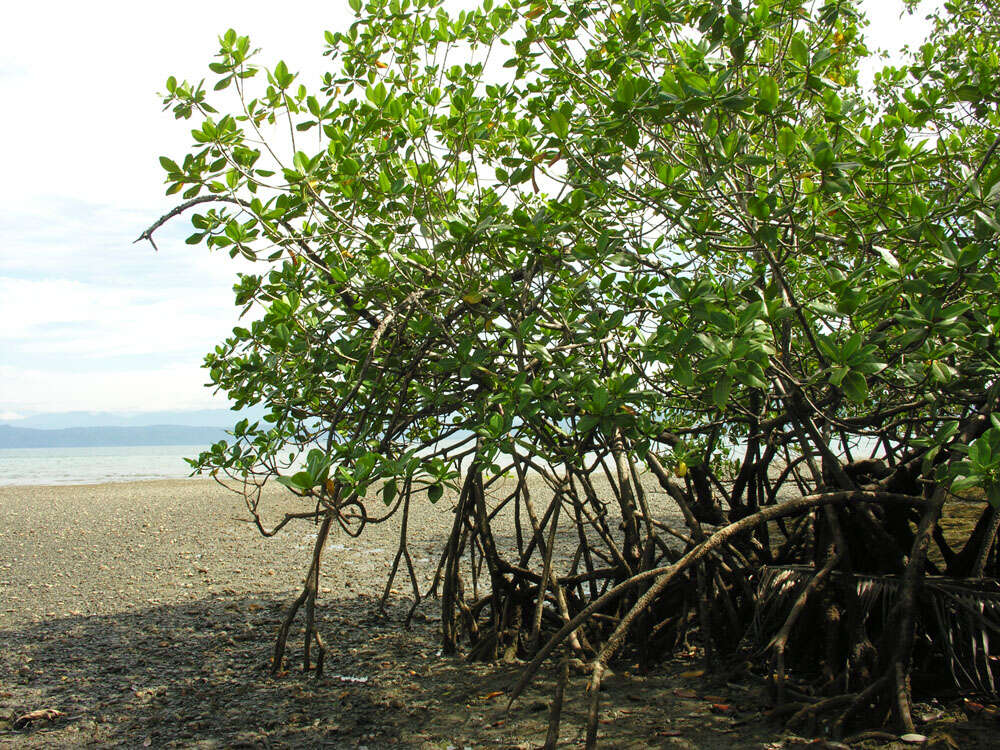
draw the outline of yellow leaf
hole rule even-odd
[[[699,670],[694,670],[681,673],[679,677],[686,678],[695,678],[704,676],[705,672],[704,668]]]
[[[503,695],[503,691],[494,691],[482,696],[481,700],[486,701]]]
[[[331,494],[335,494],[336,490],[336,486],[332,480],[328,478],[326,482],[326,486],[327,492]]]
[[[677,466],[676,471],[677,476],[682,478],[687,475],[688,467],[684,461],[680,461]]]
[[[376,67],[380,69],[384,69],[388,67],[387,64],[384,63],[380,61],[376,60],[375,65]]]
[[[530,9],[526,15],[526,18],[533,19],[539,16],[544,12],[545,8],[543,4],[537,4]]]
[[[470,305],[477,304],[482,301],[483,297],[482,293],[476,292],[471,292],[466,294],[462,296],[463,301]]]

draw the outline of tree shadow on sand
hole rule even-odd
[[[540,745],[545,736],[554,670],[543,675],[506,716],[506,695],[519,674],[519,665],[487,665],[439,655],[436,610],[430,603],[419,609],[409,632],[400,625],[410,602],[393,598],[384,617],[378,614],[375,597],[327,598],[317,611],[329,648],[323,677],[301,672],[302,640],[299,621],[288,644],[287,671],[272,677],[269,662],[274,635],[289,599],[227,592],[180,604],[163,605],[112,616],[66,616],[0,632],[0,747],[75,747],[91,745],[141,747],[387,747],[444,748],[454,746],[525,748]],[[759,747],[782,738],[783,730],[763,718],[767,700],[762,691],[701,679],[691,660],[674,660],[652,675],[620,675],[605,682],[601,747]],[[564,707],[560,747],[582,746],[586,711],[585,676],[571,678]],[[11,728],[14,717],[42,707],[59,710],[65,715],[18,730]],[[978,730],[962,738],[964,746],[979,747]]]
[[[464,708],[466,696],[454,696],[465,684],[443,674],[427,681],[432,662],[437,672],[456,672],[466,665],[436,658],[432,624],[421,618],[408,633],[400,627],[393,608],[387,618],[378,616],[370,596],[333,601],[319,613],[331,646],[324,677],[317,679],[296,669],[302,643],[290,642],[287,672],[272,678],[268,661],[274,633],[287,600],[269,594],[258,596],[215,595],[201,600],[109,616],[69,616],[0,633],[4,647],[0,662],[0,718],[45,706],[65,713],[64,718],[14,734],[5,726],[0,743],[14,740],[42,745],[94,742],[134,745],[196,744],[224,746],[370,744],[374,747],[401,741],[428,723],[431,716],[447,731],[446,707]]]
[[[391,600],[386,617],[378,615],[376,599],[367,596],[330,600],[316,610],[330,648],[322,678],[301,672],[302,644],[298,621],[286,655],[287,671],[272,677],[269,660],[273,637],[288,602],[270,592],[259,596],[227,593],[110,616],[67,616],[0,632],[0,745],[48,747],[92,744],[160,747],[363,746],[449,747],[456,746],[527,747],[544,739],[547,722],[546,700],[554,684],[546,674],[506,717],[506,694],[520,667],[477,664],[438,655],[438,623],[429,604],[417,613],[409,632],[400,625],[410,602]],[[672,746],[678,729],[664,718],[662,701],[647,701],[642,681],[629,680],[608,686],[609,719],[603,730],[614,735],[613,746]],[[569,688],[561,736],[568,747],[580,740],[585,711],[581,679]],[[683,730],[687,736],[708,730],[720,733],[710,747],[738,746],[732,717],[720,717],[716,725]],[[12,718],[42,707],[64,712],[61,718],[14,731]],[[677,701],[666,685],[677,685],[664,675],[658,691]]]

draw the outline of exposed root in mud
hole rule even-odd
[[[866,459],[840,465],[828,450],[786,462],[780,471],[745,462],[730,485],[703,467],[696,483],[686,476],[682,484],[651,451],[639,455],[619,437],[609,442],[587,470],[570,463],[556,469],[516,456],[506,468],[491,464],[479,440],[462,454],[467,468],[453,506],[454,515],[432,583],[422,593],[407,540],[413,487],[408,481],[393,508],[383,518],[371,519],[361,502],[348,519],[343,506],[328,506],[316,538],[305,586],[284,617],[275,645],[271,671],[279,673],[290,627],[300,607],[305,609],[303,668],[321,673],[326,649],[314,622],[321,554],[333,521],[357,520],[350,532],[399,515],[398,543],[381,598],[382,611],[402,565],[411,584],[412,604],[404,621],[408,626],[419,603],[440,590],[442,652],[480,661],[528,661],[507,699],[512,706],[549,658],[561,652],[564,675],[571,659],[587,665],[589,690],[586,741],[590,748],[598,742],[602,680],[613,663],[624,655],[644,670],[694,638],[705,653],[706,667],[719,670],[739,658],[761,672],[774,691],[777,712],[799,731],[837,736],[890,721],[903,732],[913,731],[913,678],[945,672],[956,689],[997,690],[996,658],[985,632],[1000,629],[1000,587],[981,577],[942,579],[935,552],[954,568],[963,554],[969,573],[993,572],[998,514],[985,510],[967,552],[951,550],[939,524],[948,494],[944,486],[917,482],[910,468],[918,456],[891,467]],[[558,738],[564,676],[551,703],[549,746]],[[501,512],[514,514],[514,538],[496,539],[493,520]],[[963,446],[983,427],[979,415],[969,417],[953,444]],[[817,429],[806,422],[791,429],[803,441],[816,441]],[[718,501],[712,486],[725,498],[728,522],[709,511]],[[679,510],[680,525],[660,510],[664,504]]]
[[[314,639],[318,652],[315,668],[317,675],[321,675],[326,651],[324,643],[315,626],[315,604],[319,588],[320,562],[322,551],[328,537],[334,518],[334,514],[327,514],[322,521],[314,544],[311,562],[302,591],[289,608],[279,628],[275,642],[272,659],[272,674],[277,675],[282,669],[283,658],[290,628],[299,609],[305,604],[306,608],[306,620],[303,651],[303,671],[309,671],[312,666],[311,659],[311,647]]]

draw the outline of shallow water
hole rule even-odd
[[[190,475],[190,468],[183,457],[196,457],[206,446],[170,445],[166,446],[81,447],[0,449],[0,485],[29,485],[86,484],[186,477]]]

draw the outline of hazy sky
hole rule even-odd
[[[175,0],[164,4],[94,1],[11,3],[0,29],[0,96],[6,110],[0,125],[4,178],[0,188],[0,420],[42,412],[77,410],[135,411],[221,407],[226,405],[203,386],[207,376],[200,367],[204,354],[229,333],[237,318],[231,291],[236,265],[226,256],[183,244],[189,225],[183,218],[158,234],[159,253],[133,241],[145,227],[177,202],[165,196],[158,155],[182,156],[190,144],[189,123],[162,112],[157,95],[168,75],[191,79],[205,77],[220,35],[228,26],[250,36],[266,65],[282,59],[311,86],[323,69],[323,30],[345,28],[353,19],[346,0],[286,0],[281,3]],[[873,24],[868,38],[891,51],[923,37],[922,15],[899,20],[900,0],[865,0]]]

